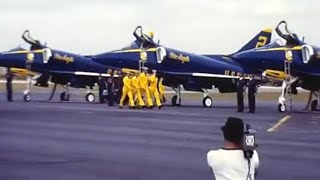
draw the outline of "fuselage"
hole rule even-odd
[[[211,58],[206,56],[194,54],[173,49],[169,48],[163,48],[165,55],[163,54],[161,57],[161,52],[155,48],[150,48],[147,50],[134,49],[114,51],[97,55],[92,57],[93,60],[99,63],[109,66],[114,66],[122,68],[128,68],[139,69],[139,61],[141,58],[141,53],[144,52],[147,54],[147,60],[143,61],[145,66],[163,72],[188,73],[196,73],[194,72],[202,73],[225,74],[226,70],[231,71],[242,73],[243,70],[239,64],[234,62],[228,62],[229,60],[227,57],[217,56],[217,58]]]
[[[31,70],[37,72],[43,72],[52,71],[61,72],[65,71],[69,72],[82,71],[90,72],[107,73],[108,67],[101,64],[95,62],[90,58],[79,55],[61,51],[45,48],[47,49],[36,50],[32,51],[24,50],[11,51],[5,52],[0,53],[0,66],[7,67],[22,68],[26,68],[28,61],[31,65]]]
[[[243,66],[243,67],[248,68],[256,73],[262,73],[264,70],[269,69],[284,71],[284,66],[286,58],[286,51],[292,51],[292,60],[290,64],[291,75],[298,76],[315,75],[320,76],[320,49],[312,46],[313,51],[317,53],[310,57],[310,61],[308,63],[304,62],[303,51],[303,45],[299,45],[292,47],[287,47],[281,46],[275,43],[259,48],[241,52],[233,55],[232,58]]]

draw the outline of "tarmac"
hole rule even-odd
[[[0,180],[7,180],[130,180],[196,180],[213,179],[212,175],[206,162],[206,154],[208,150],[222,148],[223,138],[220,128],[229,116],[241,117],[257,131],[258,150],[260,158],[260,166],[257,179],[273,180],[318,180],[320,176],[319,166],[320,162],[320,113],[316,112],[313,113],[302,111],[304,103],[295,103],[293,112],[285,114],[277,112],[276,101],[258,101],[256,114],[236,113],[235,101],[216,101],[213,108],[202,108],[200,101],[183,101],[183,106],[177,107],[165,106],[161,109],[143,110],[120,109],[97,103],[90,104],[83,101],[83,97],[72,97],[71,102],[60,102],[56,100],[49,102],[45,100],[49,94],[33,94],[33,101],[28,103],[23,102],[17,94],[14,102],[5,102],[5,93],[0,93]]]

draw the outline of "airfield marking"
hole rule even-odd
[[[274,131],[279,127],[290,119],[290,116],[288,115],[284,117],[277,122],[277,123],[267,130],[269,132],[273,132]]]

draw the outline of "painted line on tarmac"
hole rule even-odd
[[[273,132],[283,124],[289,120],[290,118],[290,116],[288,115],[284,117],[277,122],[277,123],[267,130],[269,132]]]

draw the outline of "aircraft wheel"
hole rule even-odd
[[[24,97],[23,98],[25,102],[30,102],[31,101],[31,97],[30,94],[24,94]]]
[[[286,111],[287,109],[286,105],[283,103],[279,103],[278,106],[278,111],[282,113]]]
[[[318,100],[313,100],[311,103],[311,111],[316,111],[318,106]]]
[[[204,97],[202,102],[203,106],[208,108],[211,107],[212,107],[213,103],[213,101],[211,97],[207,96],[205,97]]]
[[[180,106],[181,104],[181,98],[179,101],[177,95],[176,95],[174,96],[173,96],[171,101],[173,106]]]
[[[86,96],[86,101],[91,103],[95,101],[95,95],[92,93],[88,93]]]
[[[67,93],[66,92],[62,92],[60,95],[60,101],[69,101],[70,97],[71,96]]]

